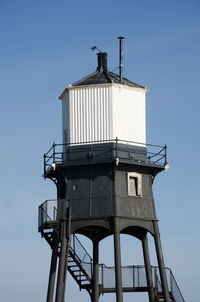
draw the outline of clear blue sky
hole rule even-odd
[[[154,186],[154,192],[166,265],[172,269],[186,301],[199,302],[200,236],[199,159],[200,142],[199,127],[200,100],[199,95],[200,69],[200,0],[170,0],[166,1],[156,0],[75,1],[29,0],[0,0],[0,84],[1,116],[0,120],[1,150],[0,230],[1,245],[0,254],[0,301],[15,301],[26,302],[45,301],[50,259],[50,249],[37,231],[37,208],[44,200],[54,198],[56,193],[54,184],[43,180],[41,176],[43,171],[42,154],[47,151],[53,141],[61,142],[61,103],[56,99],[67,85],[96,70],[96,56],[89,48],[94,45],[107,52],[110,71],[118,66],[118,43],[117,36],[124,35],[124,75],[129,79],[139,84],[147,86],[149,90],[147,97],[147,134],[149,143],[168,144],[168,160],[171,168],[157,177]],[[70,291],[68,301],[78,301],[80,294],[78,287],[70,280]],[[126,259],[130,260],[129,264],[139,264],[140,259],[133,245]],[[101,260],[108,264],[113,261],[110,255]],[[106,240],[102,245],[102,256],[104,247],[111,248]],[[111,301],[111,296],[104,295],[102,301]],[[89,296],[83,293],[83,301],[89,301]],[[146,302],[145,297],[140,296],[137,301]],[[127,238],[123,237],[123,245],[127,244]],[[133,301],[130,295],[124,301]]]

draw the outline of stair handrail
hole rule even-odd
[[[180,289],[171,270],[172,269],[166,268],[169,270],[170,274],[170,285],[172,294],[176,302],[185,302],[185,301],[182,294]],[[174,286],[175,288],[177,290],[174,290]],[[178,297],[177,295],[178,292]]]
[[[87,255],[91,261],[92,262],[93,262],[92,258],[87,251],[78,238],[74,233],[72,236],[73,240],[72,238],[73,244],[73,249],[75,252],[75,244],[73,243],[78,242],[78,243],[81,247],[83,251],[84,249],[85,254],[83,258],[81,260],[79,256],[79,259],[82,263],[83,261],[83,260],[85,257]]]
[[[92,258],[82,244],[78,238],[74,233],[72,236],[72,237],[70,249],[73,254],[77,259],[80,263],[81,264],[85,264],[90,265],[90,277],[92,277],[93,269],[93,260]],[[76,247],[77,243],[84,253],[83,257],[81,257],[79,252],[78,252]],[[90,261],[85,261],[83,260],[87,257],[89,260]]]

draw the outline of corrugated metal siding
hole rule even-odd
[[[73,89],[69,91],[70,93],[69,101],[70,109],[70,142],[73,143],[95,141],[104,140],[108,140],[112,138],[112,130],[111,115],[112,117],[111,109],[112,107],[110,95],[110,87],[89,87],[87,88],[83,88]]]
[[[62,121],[63,137],[63,143],[66,143],[65,138],[64,132],[67,131],[68,135],[67,134],[68,138],[68,143],[69,141],[69,131],[70,127],[69,114],[69,94],[67,93],[64,97],[62,101]]]

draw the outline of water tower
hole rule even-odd
[[[120,37],[120,71],[118,75],[109,71],[107,65],[107,53],[98,52],[97,71],[72,84],[68,85],[59,97],[62,102],[62,128],[63,140],[61,144],[53,144],[52,148],[44,155],[44,177],[50,179],[57,185],[57,200],[46,200],[39,208],[39,231],[49,244],[52,250],[52,254],[47,295],[47,302],[63,302],[65,297],[66,278],[67,270],[82,289],[88,290],[92,302],[98,302],[101,294],[112,292],[116,293],[116,302],[123,302],[123,292],[147,291],[150,302],[161,301],[168,302],[172,301],[185,302],[170,270],[165,268],[163,257],[158,224],[152,190],[153,181],[156,175],[164,170],[167,164],[166,147],[146,144],[146,106],[145,102],[146,88],[130,81],[123,77],[122,51],[123,37]],[[120,234],[128,234],[141,240],[145,266],[140,266],[132,264],[127,267],[121,266],[121,257]],[[99,242],[110,235],[114,236],[114,250],[115,267],[108,267],[99,263]],[[158,267],[151,266],[147,237],[148,232],[153,236],[155,245]],[[81,234],[86,236],[93,242],[93,256],[89,255],[75,234]]]

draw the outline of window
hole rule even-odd
[[[128,193],[129,196],[137,196],[141,197],[142,195],[142,175],[134,172],[130,172],[132,173],[128,173],[127,176]]]

